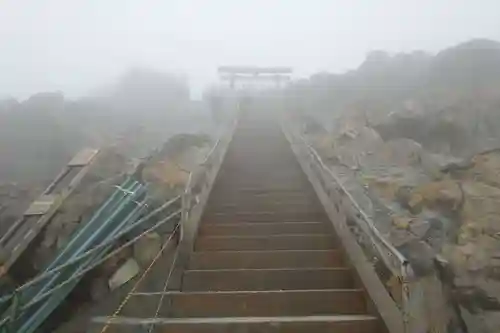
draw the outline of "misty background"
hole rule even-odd
[[[432,68],[430,59],[445,48],[476,38],[499,40],[498,23],[500,5],[495,1],[482,1],[480,5],[465,1],[420,1],[414,4],[392,0],[351,2],[318,0],[309,2],[271,1],[154,1],[65,1],[5,0],[0,2],[0,177],[0,183],[33,184],[48,182],[74,153],[85,146],[99,147],[113,145],[130,157],[140,156],[175,133],[210,131],[210,116],[206,106],[199,101],[205,89],[217,80],[216,69],[218,65],[293,66],[296,83],[310,78],[309,91],[295,104],[303,109],[314,109],[331,127],[330,110],[348,109],[355,104],[373,105],[384,110],[396,107],[411,95],[404,92],[418,85],[425,87],[426,81],[417,76],[425,69]],[[372,103],[374,96],[383,96],[384,103]],[[346,93],[354,85],[360,90]],[[391,64],[389,70],[384,61],[389,59]],[[496,74],[486,67],[485,72]],[[382,76],[375,74],[382,69]]]
[[[407,89],[426,84],[414,74],[429,67],[430,59],[444,49],[475,38],[500,40],[500,5],[495,1],[481,1],[480,5],[467,1],[422,1],[412,3],[393,0],[377,1],[343,1],[317,0],[308,2],[272,1],[185,0],[181,1],[122,1],[2,0],[0,7],[0,196],[17,197],[13,192],[28,192],[30,197],[51,180],[81,147],[112,147],[129,158],[137,158],[177,133],[212,132],[213,120],[202,100],[205,89],[217,81],[216,68],[221,65],[292,66],[298,87],[305,82],[306,91],[294,92],[300,100],[294,106],[313,112],[328,128],[336,121],[332,114],[367,106],[384,111],[396,109],[412,95]],[[346,88],[355,86],[359,89],[346,94]]]
[[[311,142],[364,209],[375,217],[378,229],[404,254],[419,264],[424,248],[445,256],[459,274],[464,292],[457,291],[461,305],[473,307],[485,325],[496,329],[500,324],[500,305],[500,265],[495,259],[500,255],[500,209],[500,1],[442,0],[438,1],[362,0],[261,1],[197,0],[106,0],[0,0],[0,227],[9,226],[82,147],[100,148],[111,156],[103,169],[114,174],[159,146],[161,155],[147,170],[152,183],[183,184],[185,172],[167,152],[174,152],[194,164],[216,136],[218,114],[211,113],[211,93],[218,95],[216,67],[223,65],[264,66],[289,66],[294,69],[293,80],[282,95],[285,108],[296,118]]]
[[[500,4],[494,0],[475,2],[464,0],[421,1],[375,0],[350,1],[332,0],[295,1],[275,0],[232,1],[228,0],[172,0],[168,1],[80,0],[69,1],[59,0],[1,0],[0,5],[0,95],[24,98],[41,91],[63,91],[66,96],[79,97],[115,80],[131,67],[146,67],[186,76],[194,96],[200,95],[204,85],[214,79],[216,66],[233,64],[294,66],[297,76],[305,76],[324,70],[338,73],[357,67],[363,60],[367,52],[379,49],[395,53],[419,50],[434,52],[472,38],[500,39]]]

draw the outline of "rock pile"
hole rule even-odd
[[[420,275],[425,275],[434,269],[432,262],[437,255],[441,255],[448,260],[454,274],[454,291],[465,316],[469,318],[468,325],[484,332],[500,323],[496,305],[500,309],[500,215],[500,150],[490,150],[465,158],[458,158],[442,153],[431,153],[419,143],[407,138],[382,139],[376,130],[361,125],[358,129],[351,128],[336,135],[309,135],[310,139],[330,165],[347,185],[361,205],[375,220],[391,242],[407,256]],[[377,216],[377,211],[387,212],[389,216]],[[470,303],[476,304],[471,310]]]

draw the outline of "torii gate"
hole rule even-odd
[[[244,66],[222,66],[218,68],[218,72],[221,79],[225,81],[229,81],[230,87],[234,88],[236,82],[239,81],[249,82],[264,81],[274,81],[278,89],[280,87],[282,82],[288,82],[293,71],[291,67],[266,67]]]

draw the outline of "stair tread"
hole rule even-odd
[[[290,316],[270,317],[229,317],[207,318],[149,318],[145,319],[120,317],[115,318],[103,317],[95,317],[92,321],[93,325],[97,325],[94,332],[101,332],[103,325],[111,321],[108,332],[113,333],[135,333],[138,329],[150,325],[154,325],[153,332],[172,333],[232,333],[236,332],[257,333],[307,333],[311,332],[360,333],[372,333],[381,332],[378,318],[370,315],[321,315],[297,317]]]
[[[334,249],[337,243],[334,237],[329,234],[289,234],[285,235],[263,235],[249,236],[243,235],[219,236],[203,235],[195,242],[195,252],[202,251],[245,250],[293,250],[330,249]]]
[[[335,292],[361,292],[364,290],[360,288],[339,288],[335,289],[305,289],[283,290],[255,290],[233,291],[176,291],[176,290],[161,292],[136,292],[131,295],[136,296],[163,295],[201,295],[199,296],[208,295],[256,295],[263,294],[261,295],[272,294],[291,294],[310,293],[314,293],[318,292],[322,293]]]
[[[243,235],[215,236],[203,236],[203,238],[215,238],[219,239],[236,238],[272,238],[276,239],[280,238],[297,237],[297,238],[302,237],[329,237],[333,238],[332,234],[326,233],[320,233],[316,234],[292,234],[270,235],[263,235],[253,236],[255,235],[247,236]]]
[[[298,221],[296,222],[284,221],[268,222],[264,225],[271,225],[269,226],[275,225],[275,226],[298,225],[302,224],[306,225],[310,225],[319,224],[325,225],[325,222],[321,221],[307,220],[309,221]],[[230,222],[224,223],[226,222],[216,223],[217,222],[212,223],[208,223],[211,227],[224,226],[222,227],[243,226],[241,227],[248,226],[261,226],[264,224],[253,222],[246,222],[242,221],[243,222]],[[202,223],[202,227],[204,226]]]
[[[225,225],[240,224],[260,224],[264,225],[269,224],[290,223],[298,223],[296,224],[308,223],[313,219],[307,219],[293,220],[285,219],[282,221],[270,220],[272,221],[238,221],[235,219],[236,221],[232,222],[227,222],[213,221],[209,220],[207,221],[203,221],[204,224],[208,225],[227,224]],[[325,222],[321,222],[319,223],[323,223]]]
[[[204,223],[236,223],[240,222],[249,223],[253,222],[256,223],[274,223],[283,221],[284,222],[300,222],[316,220],[322,221],[325,220],[325,216],[324,212],[318,210],[314,212],[300,211],[302,212],[286,211],[261,212],[231,213],[233,212],[217,214],[218,215],[211,214],[205,215],[203,219]]]
[[[146,319],[127,317],[94,317],[91,322],[98,323],[112,323],[133,324],[142,325],[146,324],[179,323],[194,323],[198,324],[209,323],[222,323],[226,322],[239,323],[279,322],[333,322],[356,321],[375,321],[379,319],[375,316],[362,314],[357,315],[326,315],[304,316],[290,316],[268,317],[238,317],[194,318],[144,318]]]
[[[186,273],[199,272],[224,272],[245,271],[266,271],[270,272],[275,271],[328,271],[347,271],[351,270],[347,267],[315,267],[309,268],[276,268],[254,269],[212,269],[206,270],[188,269],[185,271]]]
[[[240,254],[244,255],[245,254],[267,255],[280,254],[300,254],[304,253],[309,254],[337,254],[340,250],[333,249],[317,250],[312,249],[310,250],[240,250],[242,251],[236,250],[208,251],[199,251],[191,253],[193,256],[206,254],[206,255],[229,254],[233,254],[235,255]]]
[[[241,269],[252,268],[256,269],[263,268],[294,268],[301,267],[305,268],[324,267],[344,267],[344,259],[341,251],[329,249],[330,250],[258,250],[250,251],[246,250],[242,251],[202,251],[194,252],[191,256],[189,264],[189,269],[212,269],[237,268]]]
[[[182,291],[208,291],[223,290],[227,291],[236,290],[285,290],[308,289],[335,289],[352,288],[354,284],[353,276],[350,269],[342,267],[335,268],[329,267],[327,268],[288,268],[252,269],[230,269],[188,270],[184,271],[182,286]]]
[[[322,213],[322,211],[315,207],[310,207],[316,209],[313,211],[306,209],[299,211],[293,211],[279,210],[281,211],[274,210],[270,210],[248,211],[238,211],[234,212],[230,211],[223,211],[211,212],[205,216],[214,217],[221,216],[221,217],[242,215],[264,215],[295,214],[304,214],[308,213],[314,215],[318,213]]]
[[[309,220],[311,221],[302,221],[292,222],[286,221],[280,222],[282,221],[270,222],[266,223],[265,225],[285,226],[288,225],[301,225],[299,224],[309,225],[318,224],[325,225],[325,222],[319,221]],[[240,226],[244,227],[245,226],[260,226],[264,224],[252,222],[234,222],[230,223],[230,222],[226,223],[222,222],[223,223],[219,223],[213,222],[215,223],[209,223],[210,227],[224,226],[225,227]],[[203,228],[203,223],[202,226]]]
[[[366,314],[367,310],[363,289],[316,289],[314,290],[279,290],[257,291],[202,291],[198,292],[192,291],[181,292],[177,291],[143,293],[134,293],[132,297],[121,313],[123,316],[132,315],[136,317],[147,317],[154,313],[160,300],[163,299],[162,306],[159,311],[159,316],[181,318],[204,317],[270,316],[295,316],[341,314]]]

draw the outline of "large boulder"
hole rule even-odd
[[[204,160],[209,152],[213,143],[210,137],[204,134],[179,134],[173,136],[163,144],[163,146],[152,154],[148,159],[142,162],[143,165],[141,174],[141,178],[148,184],[149,190],[149,195],[159,202],[163,201],[181,194],[188,179],[190,172],[194,171]]]
[[[467,169],[466,176],[469,179],[474,179],[479,181],[496,187],[500,187],[500,149],[496,149],[498,150],[494,150],[476,155],[472,159],[473,166],[471,168]]]
[[[158,233],[154,232],[150,232],[145,235],[139,239],[135,244],[134,242],[133,251],[134,257],[137,261],[142,267],[146,267],[151,263],[162,247],[163,241],[161,237]]]
[[[340,133],[333,137],[329,135],[318,136],[313,139],[313,144],[317,147],[319,152],[328,159],[333,160],[337,163],[348,167],[352,169],[359,169],[367,155],[373,154],[373,153],[382,142],[379,135],[372,129],[368,127],[361,127],[357,128],[351,127],[345,127]]]
[[[463,203],[464,197],[459,183],[449,179],[427,183],[420,185],[411,191],[405,199],[408,199],[405,203],[408,207],[413,208],[424,206],[429,209],[439,211],[447,214],[458,211]]]

